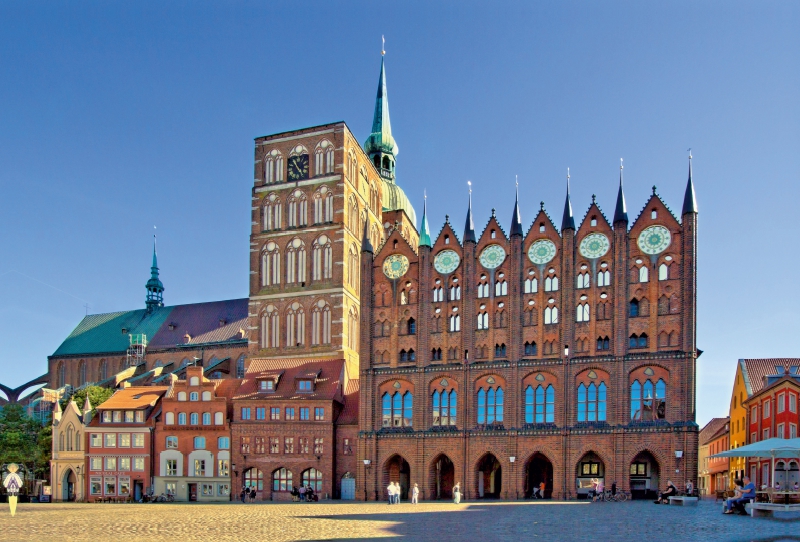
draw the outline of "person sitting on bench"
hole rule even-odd
[[[678,491],[677,489],[671,481],[672,480],[667,480],[667,490],[659,495],[658,499],[654,502],[657,504],[669,504],[669,497],[677,495]]]
[[[742,515],[747,515],[745,508],[745,504],[754,500],[755,500],[756,493],[755,484],[751,482],[749,477],[747,475],[742,479],[744,484],[742,488],[740,498],[728,499],[726,506],[727,510],[723,514],[734,514],[733,507]]]

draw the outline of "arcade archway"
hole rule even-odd
[[[502,487],[502,466],[493,454],[487,453],[479,462],[477,468],[477,492],[478,498],[500,498]]]
[[[455,475],[454,464],[447,455],[441,454],[432,462],[430,471],[432,499],[452,499],[452,490],[455,483]]]
[[[401,456],[394,454],[385,464],[384,471],[383,498],[388,499],[388,494],[385,488],[392,482],[399,482],[401,489],[401,500],[407,500],[411,472],[409,463]]]
[[[533,497],[535,489],[541,489],[541,484],[544,483],[544,492],[540,497],[547,498],[551,498],[553,489],[553,465],[544,455],[537,453],[532,456],[528,462],[526,470],[526,476],[525,497],[529,498]]]

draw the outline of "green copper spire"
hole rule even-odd
[[[420,229],[419,244],[420,247],[431,247],[431,241],[429,229],[427,220],[426,215],[426,208],[427,196],[425,195],[424,199],[423,212]]]
[[[381,176],[389,180],[394,180],[395,172],[395,158],[399,151],[398,147],[392,135],[390,119],[384,60],[382,55],[381,67],[371,134],[364,143],[364,149],[374,164]]]
[[[164,287],[159,278],[159,271],[157,262],[156,237],[154,234],[154,246],[151,270],[151,276],[146,285],[147,294],[146,299],[146,307],[149,313],[156,308],[164,306],[163,299],[163,295]]]

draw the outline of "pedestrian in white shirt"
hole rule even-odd
[[[412,491],[412,498],[411,503],[414,504],[418,504],[419,489],[417,484],[415,483],[413,488]]]

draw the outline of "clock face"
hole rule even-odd
[[[554,258],[556,253],[556,246],[552,241],[545,239],[541,239],[533,242],[528,251],[528,256],[531,262],[538,265],[546,264]]]
[[[295,181],[307,179],[309,175],[309,158],[308,154],[299,155],[290,157],[288,161],[288,179],[291,181]]]
[[[403,276],[409,270],[409,260],[404,256],[400,254],[395,254],[387,257],[384,262],[383,267],[383,271],[386,277],[390,279],[395,280]]]
[[[598,233],[591,233],[582,240],[579,246],[580,253],[585,257],[591,259],[599,258],[606,254],[610,247],[610,243],[608,239],[605,235]]]
[[[437,272],[444,274],[449,274],[456,270],[460,263],[460,257],[455,251],[447,249],[440,252],[434,257],[434,266]]]
[[[642,252],[649,255],[656,255],[664,251],[670,245],[671,237],[669,230],[662,226],[655,225],[647,228],[642,231],[638,238],[637,243]]]
[[[506,256],[504,249],[498,245],[490,245],[485,248],[480,255],[479,260],[482,266],[490,270],[499,267],[503,262]]]

